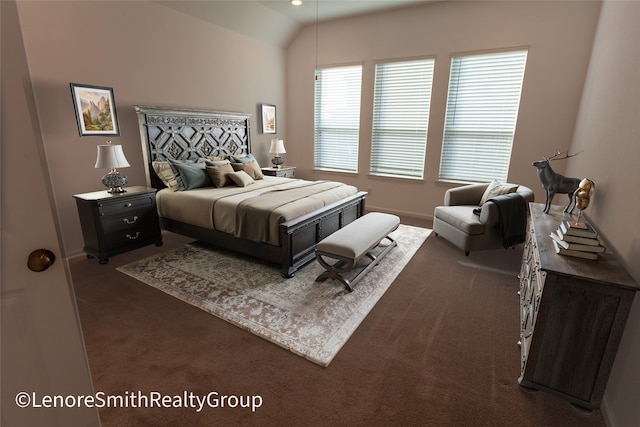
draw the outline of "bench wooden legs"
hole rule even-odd
[[[316,281],[323,281],[329,278],[339,281],[351,292],[353,291],[353,286],[370,270],[377,265],[380,261],[391,249],[397,245],[396,241],[387,235],[386,238],[391,242],[376,256],[369,252],[365,254],[371,261],[363,268],[358,272],[354,278],[350,280],[343,276],[345,274],[351,272],[355,267],[359,260],[350,259],[327,253],[320,251],[316,251],[316,255],[318,262],[327,270],[316,278]],[[325,258],[330,258],[338,261],[333,264],[329,263]]]

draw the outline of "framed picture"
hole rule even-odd
[[[71,83],[70,85],[80,137],[93,135],[102,136],[120,136],[119,127],[117,119],[116,109],[113,89],[108,87],[104,87]]]
[[[269,104],[262,104],[261,116],[262,118],[262,130],[264,134],[276,134],[276,106]]]

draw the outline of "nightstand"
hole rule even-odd
[[[283,166],[279,168],[270,167],[266,167],[261,169],[264,175],[280,177],[293,178],[295,177],[295,172],[296,166]]]
[[[106,264],[111,256],[152,244],[162,246],[162,237],[156,208],[155,189],[141,186],[127,187],[124,193],[113,194],[106,191],[100,191],[74,195],[80,219],[85,245],[83,249],[88,258],[97,257],[101,264]]]

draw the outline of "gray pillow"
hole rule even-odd
[[[245,154],[247,155],[239,156],[232,155],[228,157],[230,159],[232,163],[247,163],[252,161],[256,161],[257,162],[253,155],[251,154]]]
[[[192,161],[168,159],[169,164],[176,175],[176,179],[180,191],[183,191],[203,187],[210,187],[213,185],[211,180],[205,169],[206,165],[202,162],[198,163]]]

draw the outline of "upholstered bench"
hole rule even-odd
[[[316,248],[316,259],[327,270],[317,277],[316,281],[322,281],[328,278],[334,279],[344,284],[351,293],[353,286],[391,250],[397,243],[388,235],[399,227],[400,221],[397,216],[385,213],[373,212],[359,218],[320,241]],[[347,279],[344,275],[354,269],[359,260],[365,256],[372,260],[351,280]],[[385,238],[391,242],[376,256],[370,252]],[[327,258],[335,260],[332,265]]]

